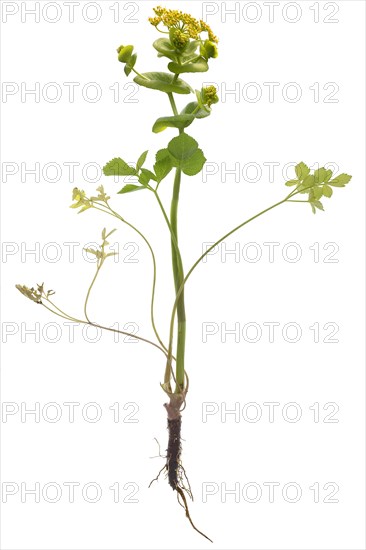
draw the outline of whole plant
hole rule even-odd
[[[96,257],[96,269],[85,296],[83,316],[75,316],[66,312],[56,304],[53,290],[46,290],[43,283],[30,288],[23,285],[15,285],[21,293],[53,314],[67,320],[130,336],[151,345],[164,356],[163,376],[160,385],[167,398],[165,405],[168,425],[168,443],[164,465],[159,473],[165,472],[169,484],[176,493],[193,528],[206,538],[212,540],[194,525],[188,508],[187,497],[192,498],[192,491],[182,461],[181,427],[183,411],[186,405],[189,383],[185,360],[187,319],[185,301],[186,285],[192,274],[206,256],[222,242],[251,222],[272,210],[289,203],[308,204],[314,214],[324,210],[322,200],[331,198],[335,188],[345,187],[352,177],[344,173],[334,176],[331,170],[324,167],[312,170],[302,161],[295,166],[293,179],[285,182],[289,192],[275,203],[246,219],[219,238],[187,269],[184,263],[179,245],[178,230],[179,196],[183,180],[196,176],[202,169],[206,161],[205,155],[195,139],[185,130],[194,124],[204,124],[204,119],[212,115],[213,107],[219,100],[215,86],[205,86],[194,90],[186,80],[190,73],[207,73],[210,63],[218,57],[218,39],[208,24],[178,10],[168,9],[158,6],[149,21],[161,35],[153,44],[159,58],[167,64],[168,72],[140,72],[136,69],[137,57],[133,45],[122,45],[117,49],[118,61],[123,64],[124,72],[127,77],[134,73],[134,82],[153,93],[165,93],[171,112],[156,119],[152,126],[152,132],[177,132],[176,136],[168,140],[166,147],[157,151],[152,165],[146,167],[148,151],[144,151],[138,156],[136,164],[132,166],[120,157],[111,159],[102,170],[106,177],[135,177],[135,183],[127,183],[116,193],[121,196],[119,207],[111,206],[111,198],[103,185],[98,187],[96,194],[91,195],[79,187],[73,190],[71,207],[81,213],[91,209],[96,210],[128,226],[138,234],[150,252],[153,270],[150,315],[155,340],[102,325],[90,319],[88,308],[91,293],[106,259],[117,253],[108,250],[108,240],[116,229],[109,231],[103,229],[99,248],[87,248],[87,252]],[[170,236],[171,256],[171,266],[175,292],[169,317],[169,334],[162,338],[155,321],[155,294],[157,267],[156,257],[151,241],[124,214],[123,194],[145,191],[135,196],[137,201],[146,193],[152,193]],[[171,186],[170,210],[162,202],[159,192],[160,185]],[[178,108],[177,99],[183,100],[185,96],[193,96],[182,108]],[[180,233],[185,229],[180,227]]]

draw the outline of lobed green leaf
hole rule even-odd
[[[168,150],[173,157],[179,161],[183,161],[190,158],[198,149],[198,144],[192,137],[185,133],[183,133],[178,136],[174,138],[169,142],[168,146]]]
[[[122,176],[137,175],[136,169],[128,165],[125,161],[120,158],[114,158],[103,167],[103,172],[105,176]]]

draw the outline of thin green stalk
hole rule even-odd
[[[170,232],[171,238],[177,252],[177,254],[181,254],[180,253],[177,241],[175,236],[172,230],[170,222],[160,198],[156,190],[153,189],[154,194],[157,200],[166,222],[169,230]]]
[[[85,317],[90,324],[90,320],[87,314],[87,306],[90,294],[94,284],[96,280],[100,270],[103,264],[103,260],[99,261],[101,262],[98,261],[98,264],[96,272],[92,281],[88,289],[87,294],[85,299],[84,308],[84,313]]]
[[[127,225],[132,229],[139,234],[144,241],[148,247],[151,254],[153,265],[153,278],[151,298],[150,307],[150,315],[152,327],[155,335],[158,341],[163,348],[167,351],[167,348],[160,337],[155,323],[154,310],[155,296],[157,273],[157,269],[156,260],[154,252],[150,243],[144,235],[133,225],[127,221],[123,218],[116,212],[106,203],[107,211],[103,208],[95,208],[118,219]]]
[[[165,349],[162,348],[157,344],[143,337],[124,331],[122,331],[101,325],[96,323],[75,318],[66,314],[62,314],[58,313],[49,307],[42,301],[42,306],[54,314],[60,317],[74,322],[92,326],[105,330],[116,333],[135,338],[146,343],[150,344],[161,351],[167,358],[167,353]],[[53,307],[60,311],[62,311],[54,304],[49,300],[47,300]]]

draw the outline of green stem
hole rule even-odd
[[[168,92],[170,93],[167,93],[174,115],[177,116],[178,114],[178,112],[172,92]],[[173,78],[173,82],[174,84],[174,80]]]
[[[184,364],[185,352],[186,330],[186,318],[184,298],[184,292],[182,286],[184,287],[184,274],[183,265],[178,243],[178,212],[179,198],[181,179],[181,168],[176,168],[171,206],[170,219],[171,239],[172,264],[176,295],[176,309],[178,326],[177,331],[176,370],[176,377],[175,393],[180,393],[183,391],[185,382],[185,368]],[[172,341],[171,348],[169,353],[165,371],[164,383],[166,388],[170,390],[170,379],[172,367],[171,365],[172,355]],[[168,93],[169,99],[174,115],[178,115],[178,112],[173,93]],[[177,73],[173,79],[173,83],[179,78]],[[179,129],[179,134],[183,133],[184,129]],[[179,296],[177,294],[181,288]]]
[[[184,274],[181,256],[179,250],[176,246],[178,242],[178,212],[179,198],[181,179],[181,169],[177,167],[175,175],[170,215],[170,223],[172,234],[171,244],[173,273],[176,293],[176,308],[178,324],[177,339],[176,364],[176,385],[175,392],[180,394],[184,386],[184,360],[185,350],[186,328],[186,319],[184,299]],[[168,359],[164,382],[169,385],[170,378],[171,366]]]
[[[164,207],[158,194],[156,190],[153,189],[154,194],[158,202],[160,208],[162,212],[170,233],[172,242],[173,242],[175,248],[178,255],[179,254],[180,256],[180,253],[177,240],[175,235],[172,230],[172,228]]]
[[[134,68],[132,68],[132,71],[136,74],[142,78],[146,80],[148,80],[148,78],[140,73]]]

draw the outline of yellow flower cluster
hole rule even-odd
[[[211,85],[210,86],[203,88],[202,89],[202,95],[205,105],[209,106],[210,108],[212,104],[218,103],[219,99],[217,95],[217,90],[215,86]]]
[[[218,44],[218,39],[214,34],[208,24],[201,20],[197,20],[189,14],[184,13],[179,10],[171,10],[159,6],[153,9],[156,15],[157,16],[149,18],[149,22],[156,27],[161,23],[169,29],[174,28],[178,29],[186,34],[190,38],[195,39],[199,39],[202,32],[208,32],[209,40]]]

